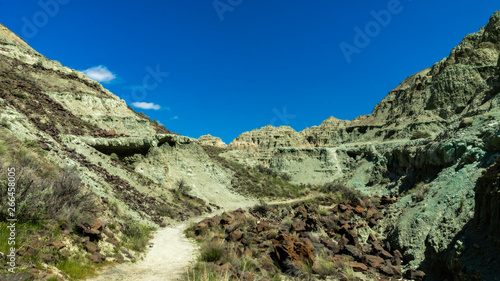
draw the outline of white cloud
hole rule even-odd
[[[108,83],[117,77],[116,76],[116,75],[109,71],[107,67],[102,65],[92,67],[82,72],[90,78],[98,82]]]
[[[133,106],[139,108],[148,110],[147,109],[159,110],[161,107],[162,106],[153,103],[139,102],[136,102],[132,103]]]
[[[177,116],[175,116],[170,119],[176,120],[180,117]]]

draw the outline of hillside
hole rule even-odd
[[[494,280],[498,277],[500,209],[498,203],[500,150],[500,10],[478,32],[466,36],[448,57],[406,79],[375,107],[372,113],[349,121],[330,117],[320,124],[298,132],[290,127],[266,127],[243,133],[227,146],[220,138],[208,135],[197,140],[174,133],[143,114],[136,112],[122,100],[83,74],[45,57],[5,27],[0,24],[0,185],[6,192],[0,193],[0,240],[7,241],[12,235],[9,218],[17,218],[14,251],[6,244],[1,244],[0,253],[14,253],[15,266],[4,259],[0,280],[75,280],[91,278],[99,280],[324,280],[339,278],[350,280],[424,280]],[[200,243],[195,247],[186,236]],[[8,208],[15,202],[15,212]]]
[[[490,262],[481,263],[478,253],[489,249],[499,240],[497,235],[483,244],[471,242],[483,239],[478,228],[490,233],[495,223],[488,223],[498,217],[498,208],[492,197],[498,187],[496,181],[486,185],[483,174],[492,175],[490,166],[496,163],[500,147],[500,12],[496,12],[485,26],[475,33],[467,35],[458,46],[453,49],[447,57],[430,67],[410,76],[392,91],[370,113],[350,121],[330,117],[319,125],[298,132],[289,126],[275,127],[269,126],[243,133],[228,145],[230,149],[219,156],[250,165],[262,165],[276,172],[289,174],[295,183],[308,184],[322,184],[334,181],[361,190],[366,194],[400,196],[400,200],[387,211],[392,214],[385,218],[375,231],[387,239],[408,261],[406,268],[422,268],[429,273],[434,272],[443,278],[463,278],[459,280],[476,280],[475,273],[481,272],[485,281],[499,272],[491,269],[491,261],[498,258],[489,251]],[[467,250],[462,246],[467,238]],[[478,215],[487,217],[478,220]]]

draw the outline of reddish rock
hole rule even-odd
[[[50,263],[54,261],[55,261],[54,255],[53,257],[51,254],[41,254],[40,256],[45,263]]]
[[[124,258],[123,255],[122,255],[119,253],[115,253],[114,255],[113,253],[113,257],[118,263],[122,263],[124,262]]]
[[[380,267],[384,266],[384,259],[381,258],[377,256],[371,255],[366,255],[364,258],[365,263],[366,263],[370,266],[376,268],[380,268]]]
[[[330,239],[327,239],[323,238],[322,240],[321,238],[321,243],[325,246],[335,254],[339,253],[340,252],[340,248],[339,244],[335,242]]]
[[[356,262],[350,262],[350,265],[355,272],[364,272],[368,270],[368,267],[364,264]]]
[[[207,222],[209,226],[209,227],[213,227],[218,226],[220,225],[221,221],[220,217],[216,216],[214,217],[213,217],[209,220]]]
[[[94,241],[99,240],[103,237],[101,235],[102,227],[102,223],[100,220],[96,220],[91,223],[78,223],[76,224],[76,228],[77,232],[89,237],[91,241]]]
[[[344,253],[351,256],[355,259],[359,261],[361,261],[363,256],[361,251],[356,247],[352,245],[345,245],[344,248],[343,253]]]
[[[350,230],[345,234],[345,236],[349,241],[348,243],[357,247],[359,244],[359,240],[357,235],[354,231]]]
[[[98,248],[97,245],[90,241],[85,241],[84,244],[85,249],[90,252],[92,253],[97,252]]]
[[[401,270],[400,267],[392,265],[390,261],[388,261],[385,265],[379,268],[379,270],[380,272],[392,277],[397,278],[401,278],[402,276]]]
[[[228,236],[230,240],[230,241],[235,242],[239,241],[243,236],[243,233],[240,231],[235,231],[233,232]]]
[[[236,229],[241,226],[241,222],[239,221],[236,221],[232,222],[232,223],[225,226],[226,233],[230,233]]]
[[[108,238],[106,239],[105,240],[105,241],[113,245],[117,248],[121,247],[120,246],[118,241],[112,238]]]
[[[307,211],[306,210],[303,206],[299,206],[298,208],[297,206],[296,213],[295,217],[302,217],[304,219],[308,217]]]
[[[291,225],[293,230],[297,232],[301,232],[306,230],[306,224],[302,221],[298,220],[294,220]]]
[[[34,248],[28,245],[24,245],[26,246],[22,246],[17,252],[18,255],[25,257],[30,257],[36,254],[38,251]]]
[[[350,262],[355,260],[350,256],[342,255],[336,255],[334,256],[328,256],[327,259],[334,263],[335,266],[338,267],[342,266],[346,261]]]
[[[89,256],[89,259],[94,262],[97,263],[99,263],[103,262],[106,258],[107,257],[102,254],[97,252],[95,252],[95,253]]]
[[[73,233],[73,229],[72,228],[68,223],[64,222],[60,225],[60,227],[61,229],[65,235],[69,235],[69,234]]]
[[[267,222],[260,222],[258,223],[256,228],[257,232],[267,231],[271,229],[271,228]]]
[[[244,212],[240,207],[239,209],[238,209],[234,211],[233,212],[233,216],[234,214],[235,218],[243,220],[244,219],[246,219],[246,216]]]
[[[230,214],[226,213],[225,212],[222,216],[221,220],[220,218],[220,223],[221,225],[225,225],[232,224],[234,221],[234,216]]]
[[[50,245],[54,246],[54,247],[56,251],[66,246],[65,245],[63,242],[59,240],[56,240],[52,242],[51,241]]]
[[[253,256],[253,254],[250,248],[246,247],[244,251],[245,256],[249,257],[247,258],[252,258]]]
[[[420,281],[424,280],[426,275],[423,271],[417,270],[407,270],[405,274],[405,278],[413,280]]]
[[[314,257],[310,248],[304,242],[297,238],[290,236],[281,234],[273,241],[274,254],[276,258],[280,265],[284,266],[286,260],[290,260],[292,262],[297,264],[301,264],[305,262],[310,264],[314,264]]]
[[[359,215],[362,215],[364,211],[364,208],[358,205],[358,206],[355,207],[354,212],[355,213]]]
[[[385,259],[390,259],[394,256],[388,252],[389,251],[383,250],[379,252],[379,256]]]

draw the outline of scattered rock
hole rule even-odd
[[[100,253],[96,252],[89,256],[89,258],[90,260],[96,263],[100,263],[104,261],[106,258],[106,256]]]
[[[292,263],[301,264],[304,262],[311,264],[315,263],[314,262],[314,257],[310,249],[304,242],[297,238],[288,235],[280,234],[273,242],[274,254],[278,262],[284,267],[286,260],[290,260]]]

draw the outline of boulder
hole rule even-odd
[[[368,268],[365,264],[357,262],[350,262],[349,264],[355,272],[364,272],[368,270]]]
[[[277,238],[272,241],[274,250],[273,254],[276,259],[284,269],[285,263],[288,259],[293,263],[298,264],[307,263],[312,265],[314,262],[314,257],[312,253],[311,248],[307,246],[305,242],[297,238],[288,235],[280,234]]]
[[[96,263],[100,263],[104,261],[106,258],[106,256],[100,253],[96,252],[89,256],[89,258],[90,260]]]
[[[344,250],[342,251],[343,253],[351,256],[356,260],[361,261],[363,257],[363,255],[361,251],[356,247],[352,245],[346,245],[345,247],[344,245]]]
[[[375,268],[379,268],[383,266],[384,266],[384,259],[381,258],[377,256],[371,255],[366,255],[364,258],[364,262],[370,266]]]
[[[405,272],[405,278],[417,281],[421,281],[425,279],[426,274],[423,271],[419,270],[409,270]]]
[[[306,230],[306,225],[303,221],[299,220],[294,220],[291,225],[293,230],[297,232],[301,232]]]

